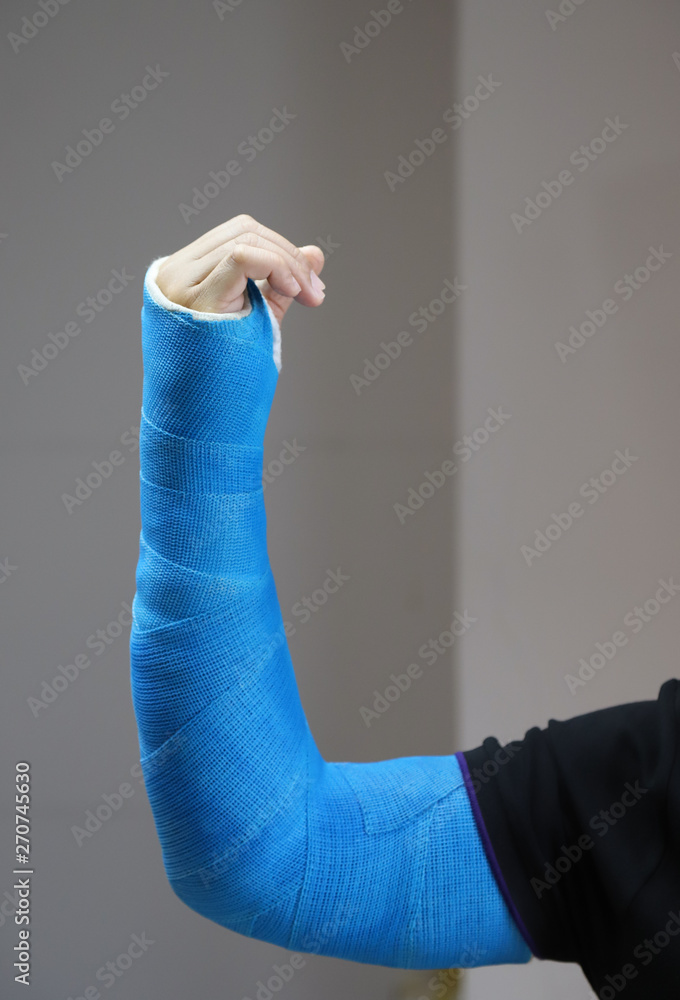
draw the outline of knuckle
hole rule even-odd
[[[156,278],[156,283],[158,287],[168,299],[179,304],[184,304],[187,282],[183,280],[181,270],[176,263],[170,257],[159,269]]]
[[[223,259],[221,263],[221,268],[229,268],[232,262],[239,264],[243,262],[247,253],[248,244],[244,243],[234,244],[229,252]]]
[[[249,257],[250,251],[254,245],[254,241],[250,237],[250,233],[247,238],[238,238],[231,246],[221,261],[221,268],[229,267],[230,263],[242,264]]]

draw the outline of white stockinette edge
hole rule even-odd
[[[244,295],[247,304],[241,311],[219,313],[207,312],[192,309],[173,302],[162,292],[157,283],[157,276],[161,265],[170,255],[156,258],[149,266],[146,273],[145,282],[151,298],[164,309],[172,311],[180,311],[188,314],[194,319],[204,321],[241,320],[249,316],[252,310],[252,305],[246,288]],[[273,332],[273,359],[278,371],[281,372],[281,327],[264,295],[263,297],[272,324]]]

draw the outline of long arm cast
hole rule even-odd
[[[278,376],[280,349],[278,324],[256,283],[248,280],[248,306],[240,313],[207,318],[167,303],[154,282],[158,260],[146,272],[142,318],[144,377],[140,446],[142,527],[131,640],[132,687],[144,775],[170,885],[193,910],[233,931],[290,948],[375,964],[408,968],[466,967],[528,960],[532,955],[509,911],[484,853],[457,756],[423,756],[364,763],[326,761],[319,753],[302,708],[267,553],[262,478],[264,432]]]

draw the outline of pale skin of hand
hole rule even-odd
[[[325,263],[323,251],[316,245],[296,246],[279,234],[259,223],[248,214],[241,214],[210,230],[169,257],[160,267],[156,280],[158,287],[169,300],[187,308],[213,313],[236,312],[244,309],[247,278],[253,278],[280,324],[293,300],[305,306],[319,306],[324,300],[324,285],[318,277]]]

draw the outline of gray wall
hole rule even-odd
[[[510,740],[534,724],[633,698],[652,697],[674,669],[678,619],[671,604],[573,696],[563,678],[679,565],[673,517],[678,486],[672,442],[678,351],[670,300],[677,273],[677,158],[680,10],[671,3],[586,2],[552,32],[540,1],[409,4],[349,63],[339,47],[372,17],[365,5],[272,4],[245,0],[221,18],[208,1],[198,5],[68,3],[15,52],[8,38],[39,5],[11,0],[3,6],[5,180],[0,245],[4,282],[1,558],[14,568],[0,585],[3,619],[2,747],[4,802],[10,803],[14,761],[26,758],[33,768],[33,992],[41,1000],[81,996],[100,968],[144,931],[153,944],[114,985],[117,997],[251,997],[287,953],[224,931],[183,908],[166,883],[150,811],[137,773],[138,751],[130,696],[127,628],[98,656],[87,638],[114,622],[133,594],[139,530],[137,456],[125,434],[138,423],[142,378],[139,324],[143,271],[154,256],[172,251],[243,210],[297,243],[328,243],[325,304],[315,311],[293,306],[283,324],[283,369],[268,430],[266,463],[294,440],[306,450],[266,488],[270,550],[284,617],[337,566],[351,579],[290,641],[303,701],[319,747],[329,760],[363,760],[462,749],[491,734]],[[410,1000],[428,989],[408,973],[309,956],[281,996]],[[589,996],[579,969],[536,962],[466,973],[465,999]],[[465,607],[479,620],[459,644],[368,728],[358,711]],[[639,459],[545,554],[527,567],[520,550],[626,447]],[[553,345],[613,293],[616,282],[661,244],[675,255],[563,364]],[[510,218],[617,114],[629,127],[536,221],[518,234]],[[402,525],[393,508],[482,423],[490,406],[512,417]],[[386,341],[411,328],[413,343],[359,396],[349,381]],[[177,207],[234,157],[243,171],[188,224]],[[447,139],[393,192],[383,176],[424,137],[443,124]],[[115,448],[125,459],[91,496],[69,514],[61,498]],[[58,180],[52,164],[106,115],[115,127],[81,164]],[[236,152],[240,142],[266,125],[277,106],[298,117],[250,162]],[[36,718],[27,702],[77,656],[89,653],[90,663]],[[442,114],[473,90],[481,73],[501,83],[454,134]],[[72,830],[126,781],[134,791],[100,829],[78,845]],[[25,385],[17,368],[79,317],[82,330]],[[422,334],[408,326],[408,316],[438,297],[446,278],[467,288]],[[123,121],[110,104],[141,82],[148,64],[171,74]],[[135,276],[89,324],[76,309],[108,283],[113,268]],[[9,997],[15,926],[6,916],[0,926],[0,962]],[[8,845],[14,820],[3,808],[0,841]],[[12,886],[9,847],[0,892]]]
[[[271,556],[284,616],[299,625],[290,642],[305,707],[320,748],[328,759],[347,760],[454,751],[451,718],[453,677],[449,658],[369,728],[358,712],[452,615],[452,508],[444,495],[412,523],[401,525],[392,507],[452,440],[452,307],[360,396],[349,378],[407,325],[408,315],[438,295],[445,278],[452,278],[451,141],[421,174],[392,194],[383,176],[430,118],[435,122],[453,95],[452,13],[439,7],[405,8],[379,38],[348,64],[339,47],[368,16],[363,5],[271,4],[246,0],[221,20],[211,4],[84,4],[73,0],[15,54],[7,42],[2,81],[15,98],[4,111],[6,178],[3,219],[4,306],[2,552],[16,568],[2,585],[4,669],[1,744],[6,804],[15,759],[30,759],[35,777],[34,988],[41,1000],[80,996],[89,984],[108,990],[94,975],[144,930],[154,943],[115,984],[116,997],[251,997],[287,952],[231,934],[184,908],[167,886],[150,810],[135,770],[138,738],[129,695],[128,628],[99,656],[87,646],[88,637],[114,620],[133,594],[139,530],[138,457],[120,437],[138,422],[142,383],[139,319],[144,269],[154,256],[169,253],[243,210],[297,243],[327,242],[327,300],[320,310],[293,306],[283,324],[283,369],[268,430],[266,463],[277,458],[287,440],[306,449],[265,489]],[[386,996],[404,973],[311,956],[286,989],[294,997]],[[78,303],[107,285],[112,268],[125,268],[135,279],[40,372],[23,383],[17,368],[77,314]],[[60,181],[51,164],[108,113],[116,125],[93,153]],[[177,208],[233,157],[243,171],[188,224]],[[77,655],[90,652],[91,664],[35,718],[26,702]],[[69,514],[61,498],[115,448],[125,459],[91,496]],[[291,609],[338,567],[351,579],[309,622],[299,623]],[[79,847],[72,830],[126,780],[135,791],[111,818]],[[147,63],[171,74],[123,121],[109,111],[115,97],[141,83]],[[269,123],[275,107],[297,116],[251,163],[236,151],[240,142]],[[15,927],[7,919],[0,929],[5,994]],[[15,31],[31,5],[14,1],[3,8],[4,31]],[[6,845],[11,824],[4,806],[2,835]],[[7,847],[2,879],[12,885]]]
[[[487,405],[503,405],[512,418],[471,460],[454,486],[457,587],[480,620],[461,646],[455,669],[456,739],[464,746],[476,745],[489,733],[506,740],[522,736],[527,728],[621,702],[656,697],[661,682],[678,673],[679,608],[675,597],[641,628],[624,618],[655,595],[660,577],[680,584],[678,429],[677,406],[680,359],[677,296],[680,261],[678,181],[679,174],[680,70],[672,58],[680,49],[680,7],[671,1],[636,4],[619,0],[587,0],[552,30],[544,9],[558,10],[558,3],[477,1],[461,4],[454,59],[462,87],[479,72],[490,73],[503,85],[460,131],[455,164],[455,219],[460,271],[471,283],[459,305],[453,385],[459,433],[476,426]],[[527,966],[472,971],[465,1000],[579,999],[592,995],[578,967],[533,961]],[[517,231],[511,217],[566,168],[575,178],[535,221]],[[584,511],[540,557],[525,561],[521,550],[575,501]],[[562,362],[555,346],[612,297],[619,309]],[[564,675],[573,674],[618,630],[628,641],[572,695]],[[582,485],[605,471],[626,447],[637,460],[594,503],[579,493]],[[628,126],[584,171],[570,154],[602,133],[607,117]],[[645,263],[650,246],[674,255],[625,301],[616,284]]]

